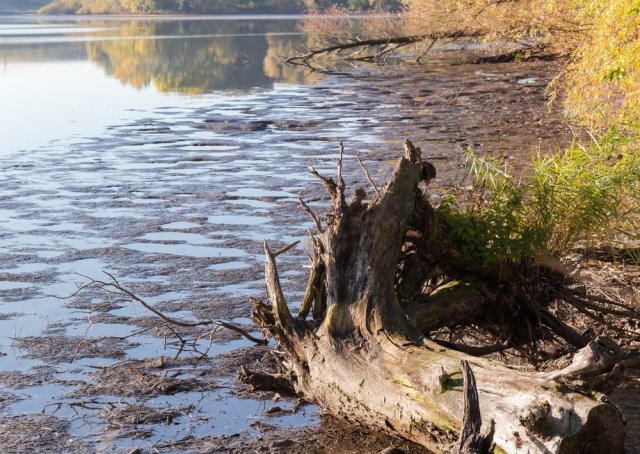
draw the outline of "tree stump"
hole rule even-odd
[[[616,407],[563,387],[558,374],[531,373],[515,370],[499,362],[447,349],[423,336],[399,305],[394,281],[405,234],[416,209],[425,210],[423,191],[419,185],[431,177],[430,164],[422,162],[419,149],[406,140],[403,154],[383,191],[366,203],[364,190],[358,189],[350,203],[345,200],[345,185],[342,175],[342,154],[339,162],[337,182],[310,171],[322,180],[332,199],[332,210],[324,227],[312,211],[319,233],[313,236],[315,257],[300,319],[295,319],[287,306],[279,280],[275,254],[265,242],[265,277],[270,305],[254,300],[254,318],[276,341],[283,354],[282,366],[299,396],[320,406],[323,412],[391,432],[424,445],[433,451],[452,452],[463,422],[465,394],[462,386],[465,370],[460,361],[473,367],[480,411],[486,420],[495,422],[496,452],[521,453],[623,453],[624,423]],[[433,258],[442,253],[438,238],[437,220],[422,213],[423,222],[433,222],[422,231],[432,231]],[[317,323],[305,322],[312,300]]]

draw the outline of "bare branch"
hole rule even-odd
[[[351,56],[360,52],[360,49],[381,47],[382,48],[374,59],[379,61],[381,57],[401,47],[429,40],[433,41],[458,38],[466,34],[462,31],[454,31],[446,33],[389,37],[385,38],[361,40],[357,39],[346,42],[338,42],[322,48],[310,49],[305,53],[296,55],[287,59],[286,62],[292,64],[306,66],[314,70],[310,62],[315,59],[324,55],[340,55],[343,51],[350,50],[354,50]]]
[[[313,302],[316,301],[317,297],[321,290],[320,287],[322,285],[323,271],[321,257],[316,253],[313,258],[312,267],[303,299],[301,303],[299,312],[297,316],[297,320],[305,320],[311,310]]]
[[[333,179],[325,177],[318,173],[314,167],[310,166],[309,165],[308,169],[310,173],[320,179],[326,187],[327,191],[333,200],[335,201],[338,195],[338,187]]]
[[[345,190],[345,182],[343,176],[343,168],[344,146],[342,139],[339,144],[339,150],[340,150],[338,163],[337,167],[338,171],[337,200],[338,205],[337,207],[340,211],[344,209],[345,205],[345,198],[344,194]]]
[[[323,233],[324,231],[322,227],[320,219],[316,213],[308,206],[302,198],[299,198],[300,203],[303,208],[310,216],[314,222],[318,233]]]
[[[92,286],[98,286],[104,289],[114,289],[140,304],[148,310],[167,322],[174,325],[188,328],[206,326],[220,326],[233,331],[237,332],[249,340],[258,344],[265,345],[269,342],[265,339],[260,339],[253,336],[244,329],[222,320],[213,319],[196,322],[186,322],[169,317],[145,301],[130,290],[121,285],[113,275],[107,272],[103,272],[111,279],[111,282],[97,280],[86,276],[80,275],[90,280],[87,285],[81,286],[79,290],[83,290]]]
[[[274,253],[273,254],[274,257],[276,257],[285,253],[300,243],[300,240],[298,240],[277,251]]]
[[[269,297],[272,305],[273,313],[277,323],[285,332],[292,333],[294,326],[294,321],[285,299],[281,286],[274,254],[270,250],[267,241],[264,241],[265,261],[265,281]]]
[[[365,175],[373,190],[380,199],[380,194],[375,184],[372,180],[370,175],[368,171],[362,162],[359,155],[356,155],[358,163],[359,163]]]

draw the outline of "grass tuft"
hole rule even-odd
[[[563,153],[552,155],[539,155],[535,158],[532,175],[522,179],[513,179],[510,168],[502,162],[477,156],[471,151],[467,151],[467,162],[471,184],[461,193],[449,193],[438,208],[438,213],[450,228],[454,239],[454,248],[467,258],[485,264],[493,264],[508,261],[519,263],[525,260],[538,260],[544,257],[561,257],[577,247],[592,247],[604,244],[627,251],[627,256],[640,263],[637,250],[640,237],[640,155],[634,151],[634,138],[613,128],[587,145],[575,143]]]

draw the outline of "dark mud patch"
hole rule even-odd
[[[28,288],[21,288],[16,286],[23,284],[23,282],[4,282],[5,285],[14,286],[14,284],[17,288],[11,288],[3,290],[0,290],[0,298],[5,301],[9,302],[10,301],[15,302],[22,301],[34,298],[39,295],[36,287],[25,283],[24,284],[28,285]]]
[[[258,434],[248,438],[245,434],[234,434],[216,437],[190,437],[154,446],[161,453],[184,452],[195,453],[227,453],[232,454],[277,453],[312,454],[357,454],[368,453],[375,454],[387,448],[395,448],[406,454],[424,454],[429,452],[424,447],[393,437],[378,432],[374,432],[359,426],[348,424],[330,417],[323,417],[320,427],[316,428],[304,428],[297,430],[290,430],[276,429],[264,424],[259,430]]]
[[[0,448],[7,453],[66,453],[71,454],[92,452],[92,448],[77,437],[70,435],[70,422],[51,415],[43,414],[29,414],[31,415],[8,416],[0,416]]]
[[[0,320],[10,320],[14,318],[19,314],[15,313],[0,313]]]
[[[110,430],[114,428],[119,429],[131,426],[162,424],[172,424],[177,417],[189,415],[193,408],[192,406],[180,407],[153,408],[142,405],[135,405],[131,404],[118,407],[104,409],[100,412],[100,416],[107,421]]]
[[[49,366],[38,366],[40,367],[35,367],[28,373],[21,371],[4,371],[0,372],[0,383],[6,386],[17,390],[25,388],[44,385],[52,382],[55,378],[55,369]]]
[[[15,339],[16,348],[26,351],[24,358],[38,359],[50,364],[63,363],[69,363],[84,358],[100,358],[121,359],[125,357],[125,350],[134,347],[139,344],[126,341],[121,338],[113,337],[86,338],[78,337],[71,337],[59,335],[42,337],[34,336]]]
[[[85,311],[88,313],[107,314],[111,311],[121,309],[125,305],[121,303],[117,303],[112,300],[100,300],[96,301],[95,299],[88,297],[83,297],[83,295],[79,295],[79,297],[74,300],[69,302],[66,307],[70,308]]]
[[[13,394],[2,391],[0,391],[0,412],[4,412],[9,405],[18,401],[19,397]]]
[[[215,384],[217,371],[211,367],[211,361],[206,358],[199,359],[191,358],[174,359],[162,357],[149,360],[130,360],[119,362],[113,365],[96,367],[96,371],[91,375],[95,383],[86,383],[76,389],[71,395],[75,397],[107,395],[122,397],[134,397],[141,398],[154,397],[160,395],[174,395],[178,393],[211,391],[220,387]]]
[[[323,122],[310,120],[305,121],[295,120],[290,119],[288,120],[279,120],[274,122],[275,129],[301,131],[318,128],[323,124]]]
[[[260,120],[248,121],[233,120],[226,118],[207,118],[202,123],[198,123],[191,125],[195,128],[208,130],[223,131],[229,132],[236,131],[248,132],[263,131],[272,125],[271,121]]]

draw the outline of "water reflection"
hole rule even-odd
[[[23,63],[88,59],[123,84],[137,88],[152,86],[158,91],[164,93],[202,94],[222,90],[242,93],[256,87],[269,88],[275,83],[310,84],[322,77],[284,64],[282,58],[313,44],[311,36],[298,31],[298,21],[290,19],[241,19],[219,20],[179,20],[77,21],[57,27],[42,22],[20,27],[0,23],[0,63],[18,62]]]

